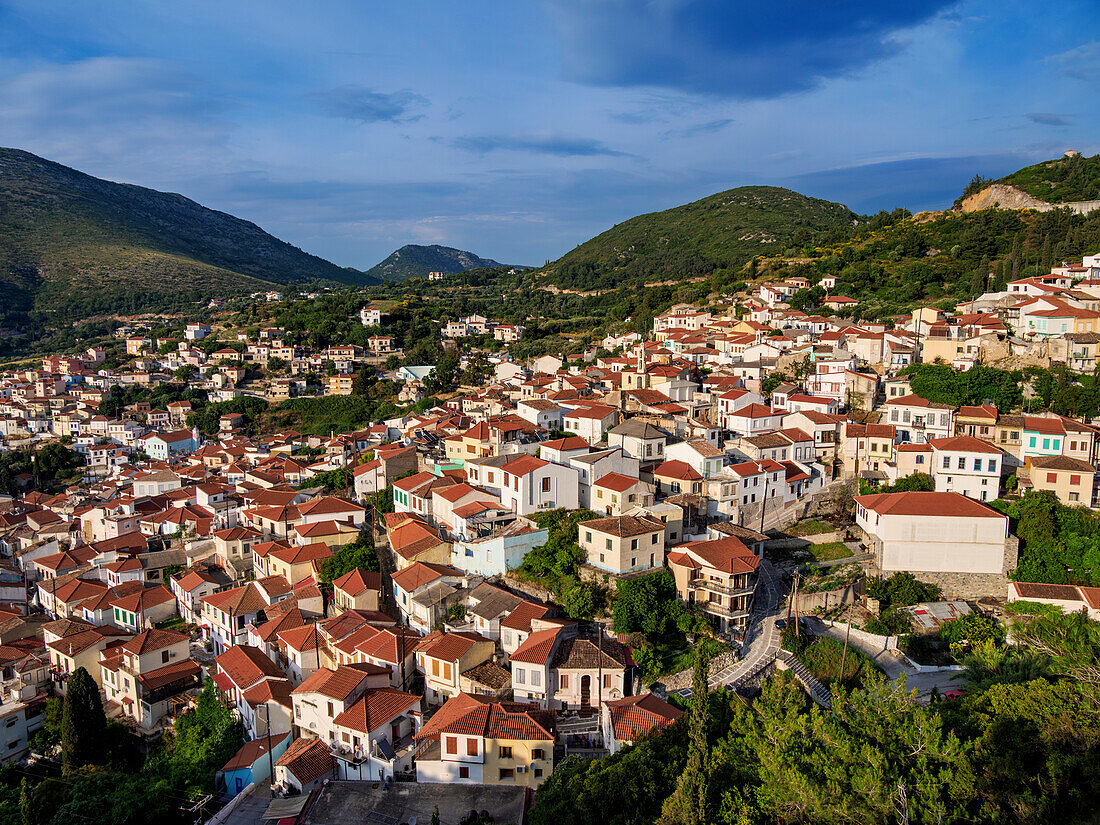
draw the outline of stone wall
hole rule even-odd
[[[553,597],[553,593],[548,589],[539,585],[520,579],[509,573],[505,578],[504,583],[508,588],[533,599],[540,602],[549,602]]]
[[[835,607],[854,603],[859,601],[865,590],[865,578],[861,578],[851,585],[826,591],[807,593],[800,592],[794,601],[793,608],[799,613],[810,613],[820,610],[824,611]]]

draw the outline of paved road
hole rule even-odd
[[[764,591],[759,595],[743,641],[740,661],[724,669],[710,680],[710,689],[716,689],[723,686],[734,687],[741,681],[749,677],[774,660],[780,645],[780,633],[774,626],[779,613],[782,593],[781,576],[769,560],[762,560],[758,569]]]

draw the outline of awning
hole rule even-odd
[[[273,799],[261,818],[265,820],[280,820],[285,818],[296,819],[303,809],[309,798],[308,794],[291,797]]]

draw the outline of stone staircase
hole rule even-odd
[[[781,649],[776,656],[776,661],[792,672],[795,677],[803,686],[812,699],[822,707],[827,709],[831,708],[832,697],[830,691],[814,677],[801,661],[791,652]]]

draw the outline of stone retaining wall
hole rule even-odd
[[[865,578],[860,578],[859,580],[847,586],[826,591],[807,593],[800,592],[794,602],[794,609],[801,613],[810,613],[820,610],[825,610],[836,607],[857,602],[865,591]]]

